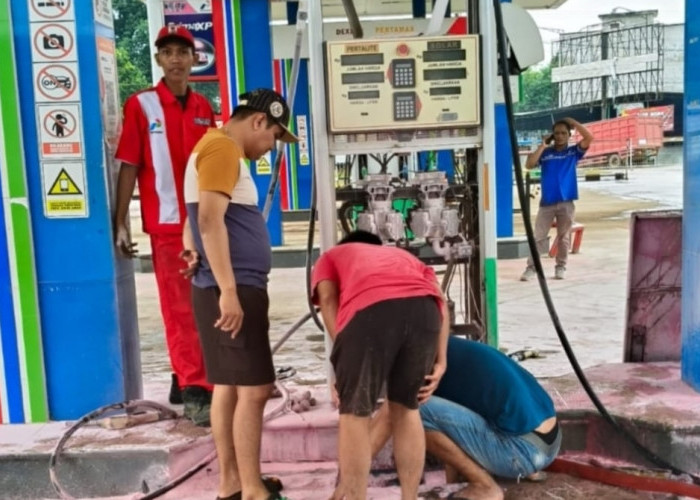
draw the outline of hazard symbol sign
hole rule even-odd
[[[48,160],[52,159],[79,158],[83,157],[83,142],[81,126],[80,104],[74,103],[67,103],[63,104],[37,104],[38,128],[40,132],[40,152],[42,159]]]
[[[85,174],[85,166],[83,162],[66,163],[62,162],[41,162],[44,191],[44,210],[45,216],[50,218],[73,217],[88,217],[87,188]]]
[[[269,153],[259,158],[256,163],[256,173],[259,175],[267,175],[271,174],[271,157]]]
[[[75,182],[66,171],[65,169],[62,169],[49,190],[48,195],[68,195],[83,194]]]

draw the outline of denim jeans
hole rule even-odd
[[[559,431],[555,442],[549,445],[532,433],[519,436],[507,434],[493,427],[478,414],[460,405],[433,395],[427,402],[420,407],[420,414],[426,432],[436,431],[444,434],[469,456],[491,474],[506,478],[516,478],[528,476],[548,466],[557,455],[561,442],[561,431]]]

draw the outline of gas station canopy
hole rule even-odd
[[[353,0],[358,16],[397,15],[411,15],[413,7],[414,0]],[[551,9],[559,7],[564,4],[567,0],[513,0],[513,3],[525,9]],[[345,17],[345,12],[342,0],[321,0],[324,17]],[[286,0],[272,0],[272,15],[274,20],[286,19]],[[461,11],[464,7],[466,0],[451,0],[452,11]],[[426,12],[431,12],[433,0],[426,0]]]

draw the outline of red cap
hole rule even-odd
[[[184,26],[180,24],[170,23],[169,24],[160,29],[154,45],[158,48],[171,41],[180,41],[194,49],[194,38],[190,31]]]

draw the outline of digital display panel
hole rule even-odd
[[[380,92],[377,90],[372,90],[368,91],[352,91],[348,92],[348,100],[373,99],[378,99],[380,96]]]
[[[465,79],[467,75],[466,68],[445,68],[441,69],[432,69],[423,71],[423,79],[426,81],[438,80],[461,79]]]
[[[375,65],[384,63],[384,53],[375,53],[373,54],[359,54],[341,55],[340,58],[341,62],[341,66],[364,65]]]
[[[383,72],[364,72],[360,73],[343,73],[341,79],[342,84],[350,84],[373,83],[383,83],[385,79],[385,76]]]
[[[461,95],[461,87],[435,87],[430,89],[429,94],[431,96]]]
[[[423,58],[424,62],[433,62],[456,61],[461,61],[466,60],[466,50],[462,49],[455,50],[443,50],[423,51]]]

